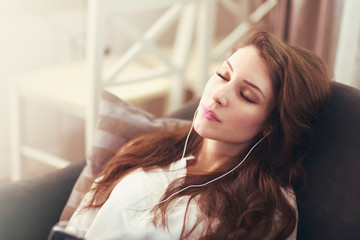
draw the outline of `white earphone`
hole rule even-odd
[[[267,134],[262,137],[259,141],[254,144],[242,160],[234,167],[225,173],[205,183],[192,185],[187,186],[180,190],[175,192],[165,199],[155,204],[155,206],[159,205],[167,201],[176,195],[190,188],[196,188],[203,187],[212,183],[228,175],[234,171],[239,167],[240,167],[250,154],[257,145],[271,133],[271,129]],[[185,155],[188,141],[191,131],[193,130],[194,120],[198,111],[199,110],[196,110],[193,119],[192,124],[185,141],[183,153],[181,159],[183,159]]]

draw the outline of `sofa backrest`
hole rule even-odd
[[[331,98],[326,106],[319,116],[318,120],[315,124],[317,129],[315,139],[315,143],[313,149],[303,163],[307,176],[307,185],[304,192],[297,196],[299,212],[298,239],[354,239],[354,237],[359,235],[360,223],[360,91],[354,88],[339,83],[335,83]]]

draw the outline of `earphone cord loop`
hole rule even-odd
[[[198,111],[198,110],[197,108],[194,114],[193,120],[189,131],[186,138],[184,146],[183,153],[181,158],[182,160],[185,156],[187,146],[189,138],[194,126],[194,121]]]
[[[234,167],[227,172],[205,183],[201,184],[190,185],[180,190],[175,192],[165,199],[155,204],[155,206],[159,205],[167,201],[173,197],[174,196],[190,188],[196,188],[203,187],[212,183],[228,175],[234,171],[240,166],[242,165],[242,164],[248,157],[253,150],[268,134],[264,136],[256,143],[255,143],[242,160],[241,162],[240,162]],[[185,155],[187,145],[190,134],[193,128],[194,122],[193,120],[193,122],[189,132],[186,139],[184,147],[183,154],[181,159],[183,159]],[[193,118],[194,120],[196,115],[197,113],[197,109],[195,113]]]

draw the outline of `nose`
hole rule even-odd
[[[228,94],[229,94],[226,90],[226,86],[221,86],[213,92],[213,94],[212,98],[215,103],[223,107],[228,105]]]

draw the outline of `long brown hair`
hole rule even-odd
[[[296,213],[285,197],[282,189],[292,187],[296,190],[302,186],[305,177],[301,162],[310,148],[312,136],[311,124],[320,109],[330,94],[331,82],[331,77],[324,62],[312,52],[283,43],[271,34],[265,31],[249,32],[240,42],[236,49],[251,45],[257,48],[267,63],[272,80],[276,104],[269,117],[271,132],[254,150],[244,164],[225,177],[211,184],[201,188],[191,188],[180,193],[164,203],[153,208],[154,223],[165,228],[167,224],[166,218],[167,208],[172,201],[183,196],[189,196],[189,201],[195,201],[203,212],[197,223],[206,222],[202,239],[263,239],[269,236],[273,239],[285,239],[292,233],[296,225]],[[124,175],[138,168],[149,169],[166,166],[180,158],[184,147],[186,135],[189,129],[185,128],[171,132],[159,132],[141,136],[129,142],[107,164],[101,174],[102,178],[95,186],[92,200],[88,207],[101,207],[108,198],[112,190]],[[165,199],[175,192],[191,184],[197,184],[206,182],[223,173],[219,172],[213,174],[198,176],[188,176],[176,180],[169,185],[162,198]],[[202,138],[192,130],[187,148],[187,152],[195,155],[201,144]],[[188,229],[183,228],[181,238],[187,238],[196,227],[196,225]],[[280,216],[282,224],[274,225],[274,219],[275,215]],[[218,223],[215,228],[211,223],[211,219],[217,219]]]

